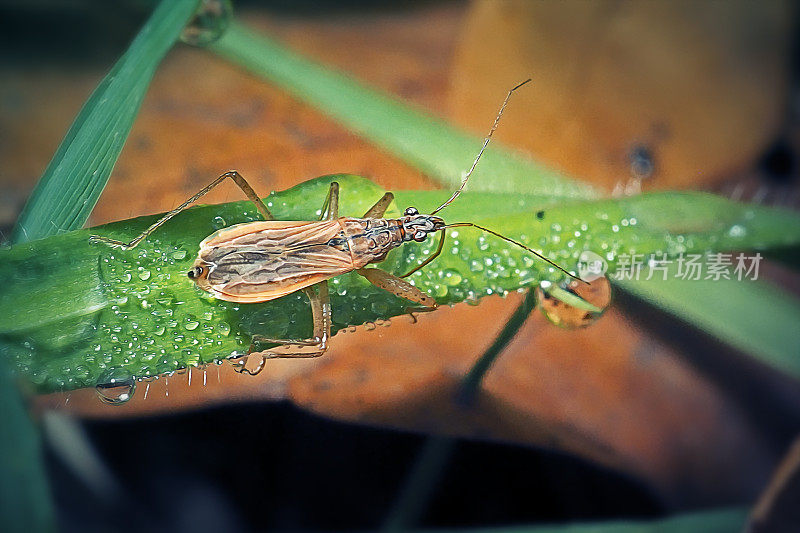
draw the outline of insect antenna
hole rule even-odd
[[[449,205],[458,197],[465,187],[489,143],[493,134],[497,128],[501,117],[509,101],[512,94],[521,87],[532,80],[529,78],[511,89],[506,96],[501,106],[493,124],[488,134],[485,138],[482,146],[477,156],[468,172],[463,177],[460,185],[456,191],[454,191],[451,197],[429,214],[433,215]]]
[[[521,243],[485,227],[468,222],[448,224],[442,229],[456,227],[474,227],[491,234],[510,243],[514,244],[533,254],[544,261],[576,280],[588,284],[586,281],[576,276],[559,265],[531,248]]]

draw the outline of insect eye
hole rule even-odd
[[[419,214],[419,212],[416,208],[412,207],[409,207],[405,210],[404,215],[407,216],[415,216]],[[416,240],[416,235],[415,238]]]
[[[187,274],[190,279],[194,279],[200,277],[203,273],[204,269],[201,267],[197,266],[193,268],[187,273]]]
[[[422,242],[426,239],[427,235],[426,233],[422,231],[414,232],[413,239],[418,242]]]

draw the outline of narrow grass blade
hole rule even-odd
[[[128,49],[96,88],[79,113],[28,201],[12,233],[11,241],[16,243],[39,239],[56,233],[80,228],[84,224],[105,186],[129,132],[156,68],[166,53],[173,45],[198,4],[198,0],[164,0],[158,6]]]
[[[775,369],[800,379],[800,331],[797,327],[800,322],[800,302],[781,289],[765,281],[743,283],[736,280],[708,280],[686,281],[671,276],[666,280],[625,280],[617,283],[627,291],[666,311],[683,318],[698,328],[747,353]]]
[[[431,116],[414,109],[343,74],[317,64],[291,51],[272,40],[234,23],[219,41],[209,47],[215,52],[239,65],[284,87],[351,129],[445,184],[454,185],[460,183],[462,174],[472,163],[481,145],[481,139],[466,134]],[[589,197],[594,195],[591,187],[569,179],[515,152],[491,145],[471,179],[470,188],[474,190],[511,191],[549,195],[555,197]],[[498,107],[503,96],[498,94]]]
[[[457,438],[441,435],[431,435],[426,440],[381,529],[385,532],[406,531],[417,523],[431,497],[433,490],[438,483],[457,444]],[[529,290],[523,300],[509,318],[503,329],[462,380],[457,395],[453,400],[466,410],[472,405],[480,389],[482,381],[489,369],[518,332],[536,306],[536,298],[533,290]]]

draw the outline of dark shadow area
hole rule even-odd
[[[381,525],[422,444],[424,436],[335,422],[311,415],[288,404],[246,404],[146,419],[85,422],[86,431],[126,493],[116,502],[106,503],[88,490],[48,453],[48,463],[63,531],[106,530],[112,524],[125,531],[348,530],[374,530]],[[663,511],[653,495],[636,481],[579,459],[557,453],[510,445],[461,441],[432,499],[421,527],[521,524],[618,517],[648,517]]]

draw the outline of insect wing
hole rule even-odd
[[[201,243],[200,258],[213,266],[208,278],[208,290],[219,299],[244,303],[268,301],[293,292],[318,282],[351,271],[354,267],[348,241],[338,220],[314,222],[280,221],[262,221],[235,225],[212,234]]]

